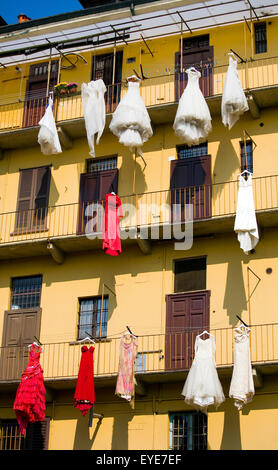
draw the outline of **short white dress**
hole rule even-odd
[[[208,339],[203,340],[200,336],[197,336],[195,340],[195,356],[183,388],[182,394],[185,398],[185,402],[206,413],[208,405],[213,405],[217,408],[225,399],[222,387],[217,374],[215,359],[215,340],[213,335],[210,335]]]
[[[225,126],[228,126],[229,130],[230,130],[244,112],[248,111],[249,108],[246,97],[241,84],[237,69],[237,60],[232,57],[232,55],[229,55],[229,64],[225,80],[222,97],[221,107],[222,121]]]
[[[211,115],[208,106],[199,86],[199,79],[201,76],[200,72],[193,68],[185,70],[188,75],[188,83],[180,99],[173,126],[175,133],[181,140],[185,144],[190,145],[188,146],[196,145],[205,140],[212,128],[211,123]]]
[[[140,83],[138,82],[128,81],[128,90],[121,100],[114,113],[109,127],[112,133],[119,138],[119,142],[131,149],[136,148],[140,151],[143,144],[145,142],[153,135],[150,118],[139,90]]]

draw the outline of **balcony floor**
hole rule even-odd
[[[59,236],[48,239],[48,237],[35,239],[35,233],[33,240],[25,240],[0,244],[0,259],[4,260],[44,256],[50,255],[48,244],[50,240],[61,253],[67,253],[91,251],[102,249],[102,241],[100,238],[88,239],[86,235],[77,235]],[[195,221],[193,225],[193,238],[198,237],[211,236],[215,234],[233,233],[234,227],[235,213],[221,217],[216,217]],[[130,233],[132,237],[122,241],[122,249],[125,250],[132,246],[138,245],[138,249],[141,249],[142,253],[147,254],[151,252],[151,246],[157,242],[161,242],[172,243],[178,241],[173,238],[173,228],[171,225],[171,239],[163,239],[163,228],[159,225],[159,238],[151,240],[151,226],[147,226],[148,232],[148,237],[145,247],[150,250],[145,252],[137,235],[137,231],[141,226],[130,228]],[[269,228],[278,226],[278,208],[261,211],[257,211],[257,220],[259,229]],[[183,224],[182,230],[185,228]]]

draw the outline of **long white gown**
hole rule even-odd
[[[153,135],[150,118],[140,93],[139,86],[140,86],[139,81],[134,82],[129,80],[128,85],[128,90],[121,100],[114,113],[109,127],[110,127],[111,132],[119,138],[119,142],[131,149],[131,150],[136,147],[141,154],[143,144]]]
[[[106,116],[105,100],[104,95],[106,91],[106,87],[102,79],[99,79],[95,81],[91,81],[87,84],[82,82],[81,89],[81,95],[84,117],[88,143],[90,150],[89,154],[93,157],[95,157],[95,151],[94,144],[95,134],[97,134],[96,144],[98,144],[103,132],[105,126]]]
[[[55,121],[53,114],[52,108],[53,106],[53,102],[52,98],[49,98],[48,105],[46,109],[45,114],[39,122],[40,129],[38,136],[38,142],[41,148],[41,152],[46,155],[57,154],[62,152],[58,134]]]
[[[230,130],[244,112],[248,111],[249,108],[246,97],[241,84],[237,69],[237,60],[233,58],[231,54],[229,54],[229,64],[225,80],[222,97],[221,107],[222,121],[225,126],[228,126],[229,130]]]
[[[234,364],[232,377],[230,385],[229,397],[234,399],[234,405],[240,410],[246,404],[252,401],[255,392],[254,387],[250,354],[250,348],[249,335],[250,329],[246,327],[235,328],[234,343]]]
[[[195,343],[195,356],[183,388],[182,394],[185,398],[185,402],[206,413],[208,405],[215,405],[216,409],[225,399],[223,392],[222,386],[219,380],[216,368],[215,357],[215,340],[213,335],[210,335],[208,339],[203,340],[200,336],[196,336]]]
[[[180,138],[183,143],[189,145],[196,145],[206,139],[212,128],[211,125],[211,115],[208,106],[199,86],[199,79],[201,76],[200,72],[193,68],[185,70],[188,75],[188,83],[179,101],[178,107],[175,118],[173,127],[176,135]]]
[[[241,175],[239,177],[239,184],[238,195],[237,208],[235,220],[234,229],[237,234],[237,237],[240,244],[240,247],[244,252],[246,254],[256,246],[259,240],[259,235],[254,204],[252,184],[252,176],[250,173],[247,180]]]

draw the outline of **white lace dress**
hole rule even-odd
[[[106,117],[105,100],[104,95],[106,91],[106,87],[102,79],[99,79],[95,81],[91,81],[87,84],[82,82],[81,89],[81,95],[84,117],[88,143],[90,150],[89,154],[93,157],[95,157],[95,151],[94,144],[95,134],[97,134],[96,144],[98,144],[101,136],[103,132],[105,125]]]
[[[40,129],[38,136],[38,142],[41,148],[41,152],[46,155],[57,154],[62,152],[58,134],[55,121],[53,114],[52,108],[53,106],[53,102],[52,98],[49,98],[49,102],[44,115],[39,122]]]
[[[255,209],[254,204],[252,184],[252,175],[250,174],[247,180],[241,175],[239,177],[239,184],[237,206],[236,216],[235,220],[234,229],[237,234],[237,237],[240,244],[240,247],[244,252],[246,254],[256,246],[259,240],[258,228],[257,223]]]
[[[230,130],[244,112],[248,111],[249,108],[246,97],[241,84],[237,69],[237,61],[229,54],[229,64],[225,80],[223,91],[221,106],[222,121],[225,126],[228,126],[229,130]]]
[[[150,118],[139,90],[139,82],[128,81],[128,90],[121,100],[114,113],[109,127],[110,127],[111,132],[119,138],[119,142],[128,147],[132,150],[133,148],[137,148],[140,154],[143,145],[153,134]]]
[[[243,330],[238,328],[235,329],[234,342],[234,362],[233,373],[230,386],[229,397],[234,399],[234,405],[240,410],[246,404],[252,401],[255,392],[252,371],[250,355],[249,328],[244,327]]]
[[[173,126],[175,133],[181,140],[185,144],[190,145],[196,145],[206,139],[211,129],[211,115],[208,106],[199,86],[199,79],[201,76],[200,72],[192,68],[185,71],[188,75],[188,83],[180,99]]]
[[[222,386],[219,380],[216,368],[215,357],[215,340],[213,335],[210,335],[208,339],[203,340],[200,336],[197,336],[195,340],[195,356],[183,388],[182,394],[185,398],[185,402],[206,413],[208,405],[213,405],[217,408],[225,399],[223,392]]]

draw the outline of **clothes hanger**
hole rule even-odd
[[[89,335],[90,334],[89,333],[85,331],[86,335],[87,333],[89,336],[86,337],[76,342],[80,343],[85,342],[90,342],[94,344],[95,344],[95,342],[91,335]]]
[[[202,335],[206,334],[210,336],[213,336],[206,330],[204,330],[201,334],[197,335],[197,336],[201,337]]]
[[[129,327],[127,326],[126,325],[127,330],[124,334],[123,332],[123,336],[129,335],[133,337],[135,339],[137,338],[131,331]]]
[[[28,345],[29,350],[33,344],[34,345],[39,348],[41,348],[41,352],[43,352],[43,349],[41,343],[38,341],[33,341],[34,342]]]
[[[246,169],[244,170],[239,174],[237,175],[239,176],[243,176],[245,174],[252,175],[254,174]]]

